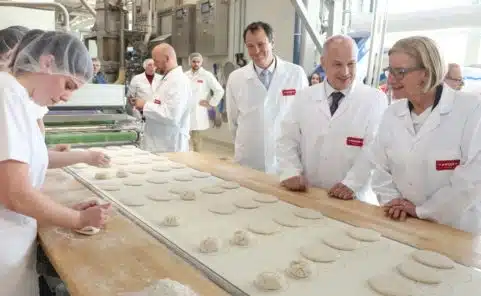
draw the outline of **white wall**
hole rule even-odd
[[[15,25],[19,25],[24,26],[31,29],[55,30],[55,12],[53,11],[38,10],[34,9],[13,7],[5,6],[0,6],[0,30],[10,26]],[[46,0],[46,2],[55,2],[52,0]]]

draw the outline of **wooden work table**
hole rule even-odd
[[[115,295],[119,292],[140,291],[151,281],[163,278],[169,278],[190,286],[201,295],[217,296],[228,294],[212,282],[199,271],[175,255],[153,237],[117,211],[111,218],[105,231],[96,236],[86,237],[52,227],[39,227],[39,237],[42,247],[60,276],[65,281],[72,296]],[[393,221],[385,217],[381,208],[355,200],[343,201],[329,198],[323,189],[311,189],[306,193],[295,193],[289,192],[279,186],[277,178],[221,160],[213,156],[202,155],[194,152],[165,154],[173,161],[183,163],[195,169],[211,173],[217,177],[235,181],[246,187],[257,191],[274,195],[289,203],[318,210],[327,216],[351,224],[374,229],[391,239],[422,249],[429,249],[443,253],[462,264],[481,268],[481,239],[467,233],[445,226],[410,218],[404,222]],[[47,184],[45,191],[54,196],[62,193],[62,189]],[[84,199],[93,196],[93,192],[83,191]]]

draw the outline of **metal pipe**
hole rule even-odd
[[[125,29],[126,31],[125,24],[125,15],[123,9],[121,9],[120,14],[120,67],[121,69],[125,68]]]
[[[131,3],[132,3],[131,7],[132,19],[132,30],[135,31],[136,29],[136,20],[137,14],[136,16],[137,8],[137,2],[136,0],[132,0]]]
[[[60,10],[64,16],[64,22],[63,26],[65,31],[70,31],[70,17],[68,12],[65,6],[61,4],[54,2],[40,2],[18,1],[0,1],[0,6],[10,6],[26,8],[51,8]]]
[[[311,24],[308,18],[308,16],[306,8],[302,0],[290,0],[293,5],[295,9],[297,14],[301,17],[302,22],[319,52],[322,52],[322,44],[321,39],[322,39],[320,35]]]
[[[300,65],[301,45],[301,22],[300,18],[296,12],[295,14],[294,32],[293,43],[293,63],[299,65]]]
[[[375,50],[374,52],[375,44],[376,29],[378,17],[378,12],[376,8],[375,10],[374,8],[373,19],[371,25],[370,36],[371,40],[370,41],[369,56],[368,60],[367,79],[367,83],[368,85],[372,85],[373,77],[373,67],[374,69],[373,63],[375,59]],[[375,7],[377,8],[378,1],[376,0],[372,0],[374,4]]]
[[[83,5],[88,11],[93,16],[95,17],[96,15],[96,11],[85,1],[87,0],[80,0],[80,1]]]
[[[384,13],[382,27],[381,35],[381,39],[379,43],[379,52],[374,73],[377,73],[374,80],[374,85],[378,87],[380,80],[380,75],[382,64],[383,57],[384,53],[384,47],[385,37],[387,29],[388,19],[388,0],[380,0],[384,2]]]
[[[147,32],[144,38],[144,43],[147,47],[152,33],[152,22],[153,4],[153,0],[149,0],[149,11],[147,21],[148,21],[147,28]]]

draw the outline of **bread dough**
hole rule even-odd
[[[204,193],[211,194],[220,194],[226,191],[220,187],[212,186],[210,187],[201,188],[200,191]]]
[[[274,216],[273,221],[283,226],[290,227],[298,227],[305,226],[305,221],[302,219],[298,217],[289,215],[284,215],[276,217],[275,218]]]
[[[74,169],[83,169],[88,167],[88,165],[84,163],[78,163],[72,166]]]
[[[185,188],[179,187],[174,187],[169,189],[169,192],[177,195],[180,195],[187,191],[188,190],[183,189]]]
[[[95,175],[95,179],[100,180],[104,180],[111,179],[111,174],[109,172],[105,171],[103,172],[97,172]]]
[[[129,157],[133,156],[133,153],[128,151],[122,151],[117,153],[118,156]]]
[[[343,233],[330,235],[323,239],[323,242],[330,247],[341,250],[347,251],[351,251],[356,249],[360,246],[360,242],[349,237]]]
[[[153,161],[159,161],[157,162],[163,161],[167,161],[168,159],[167,157],[158,155],[154,155],[151,157]]]
[[[105,191],[118,191],[120,190],[120,186],[117,184],[103,184],[99,185],[99,188]]]
[[[254,209],[259,207],[260,205],[252,200],[251,199],[247,199],[243,198],[245,199],[240,199],[234,202],[234,205],[238,207],[238,208],[247,209]]]
[[[133,296],[135,295],[140,296],[138,295],[147,296],[200,296],[189,287],[185,286],[178,282],[165,278],[166,279],[159,280],[150,286],[139,293],[132,293],[125,294],[125,296],[129,295]]]
[[[151,178],[147,178],[146,181],[153,184],[165,184],[169,182],[170,181],[166,178],[162,177],[149,177]]]
[[[139,197],[133,197],[131,198],[127,198],[119,200],[125,205],[128,206],[143,206],[145,204],[143,200],[138,198]]]
[[[227,181],[223,182],[222,182],[219,184],[218,185],[222,188],[231,190],[229,189],[236,189],[240,187],[240,184],[239,184],[235,182],[230,182]]]
[[[421,264],[411,260],[409,260],[397,266],[397,270],[398,270],[400,274],[409,279],[414,281],[419,282],[426,284],[438,284],[442,282],[441,276],[438,271],[434,269]]]
[[[272,195],[266,194],[258,194],[254,196],[253,199],[255,201],[263,203],[275,203],[279,201],[280,200],[276,197]]]
[[[161,166],[156,166],[152,168],[153,171],[162,172],[168,172],[172,169],[168,166],[159,165]]]
[[[148,171],[146,169],[142,168],[132,168],[127,170],[129,171],[129,172],[133,174],[144,174]]]
[[[209,174],[211,173],[204,172],[200,172],[201,171],[197,172],[193,172],[192,175],[195,178],[207,178],[213,175]]]
[[[235,231],[231,241],[232,244],[240,246],[245,247],[249,246],[252,242],[252,236],[250,233],[243,230],[238,230],[236,231]]]
[[[88,226],[81,229],[76,229],[75,232],[86,235],[94,235],[100,232],[100,229],[92,226]]]
[[[300,254],[305,258],[311,261],[316,262],[327,263],[337,261],[340,257],[340,252],[327,246],[322,244],[317,244],[301,247]]]
[[[140,180],[132,179],[130,180],[125,180],[123,183],[124,185],[129,186],[142,186],[143,184],[144,183]]]
[[[180,176],[176,176],[175,175],[174,180],[184,182],[192,181],[193,179],[193,177],[189,175],[178,175]]]
[[[424,265],[440,269],[451,269],[455,267],[455,263],[449,258],[441,254],[432,251],[426,250],[418,250],[416,251],[415,251],[411,254],[414,260]]]
[[[275,233],[280,231],[280,227],[278,225],[271,221],[267,221],[265,222],[255,223],[249,224],[248,229],[250,231],[257,234],[266,235],[271,235]]]
[[[289,266],[286,270],[287,274],[291,277],[295,279],[302,279],[309,278],[312,274],[312,269],[309,263],[305,261],[299,260],[295,260],[290,262]]]
[[[209,211],[210,211],[217,214],[225,215],[229,215],[234,213],[237,209],[233,205],[229,204],[216,204],[210,207],[209,206]]]
[[[171,168],[174,169],[182,169],[187,167],[186,165],[179,163],[172,162],[170,165]]]
[[[200,252],[205,253],[214,253],[219,251],[221,247],[221,241],[219,238],[213,237],[208,237],[201,241],[199,248]]]
[[[128,165],[129,163],[129,161],[125,160],[114,160],[113,163],[120,166]]]
[[[257,287],[261,290],[266,291],[274,291],[281,290],[285,284],[285,280],[283,276],[279,273],[275,272],[263,272],[259,274],[258,275],[254,283],[256,287]]]
[[[150,155],[150,152],[141,150],[135,153],[138,155],[145,156],[147,155]]]
[[[119,178],[124,178],[128,177],[128,173],[123,169],[119,169],[116,174],[116,177]]]
[[[315,220],[320,219],[323,217],[322,213],[319,212],[315,210],[307,208],[299,208],[301,209],[297,209],[293,212],[295,216],[306,219]]]
[[[163,225],[173,227],[179,226],[180,224],[180,217],[173,215],[169,215],[165,217],[163,221]]]
[[[137,147],[133,145],[123,145],[120,147],[127,149],[134,149]]]
[[[378,275],[373,277],[368,280],[368,284],[371,289],[380,294],[384,296],[413,296],[411,288],[408,283],[403,281],[397,277],[393,275],[385,274],[381,274],[383,275]]]
[[[183,200],[187,201],[191,201],[196,200],[196,195],[194,191],[186,190],[180,194],[180,198]]]
[[[154,193],[152,194],[147,194],[146,197],[151,200],[158,201],[169,201],[175,199],[176,197],[169,193]]]
[[[116,151],[121,150],[121,148],[117,146],[107,146],[106,148],[107,150]]]
[[[372,242],[379,241],[381,238],[381,234],[371,229],[363,228],[356,228],[348,229],[347,233],[350,237],[360,241],[368,242]]]
[[[142,159],[139,159],[137,162],[137,163],[142,164],[151,164],[152,162],[153,161],[149,159],[145,159],[146,158]]]

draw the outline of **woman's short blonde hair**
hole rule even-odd
[[[389,51],[389,55],[396,53],[404,53],[412,57],[416,62],[418,67],[423,68],[427,73],[428,78],[423,89],[426,93],[442,83],[447,72],[447,68],[438,46],[434,40],[424,36],[413,36],[398,40]]]

